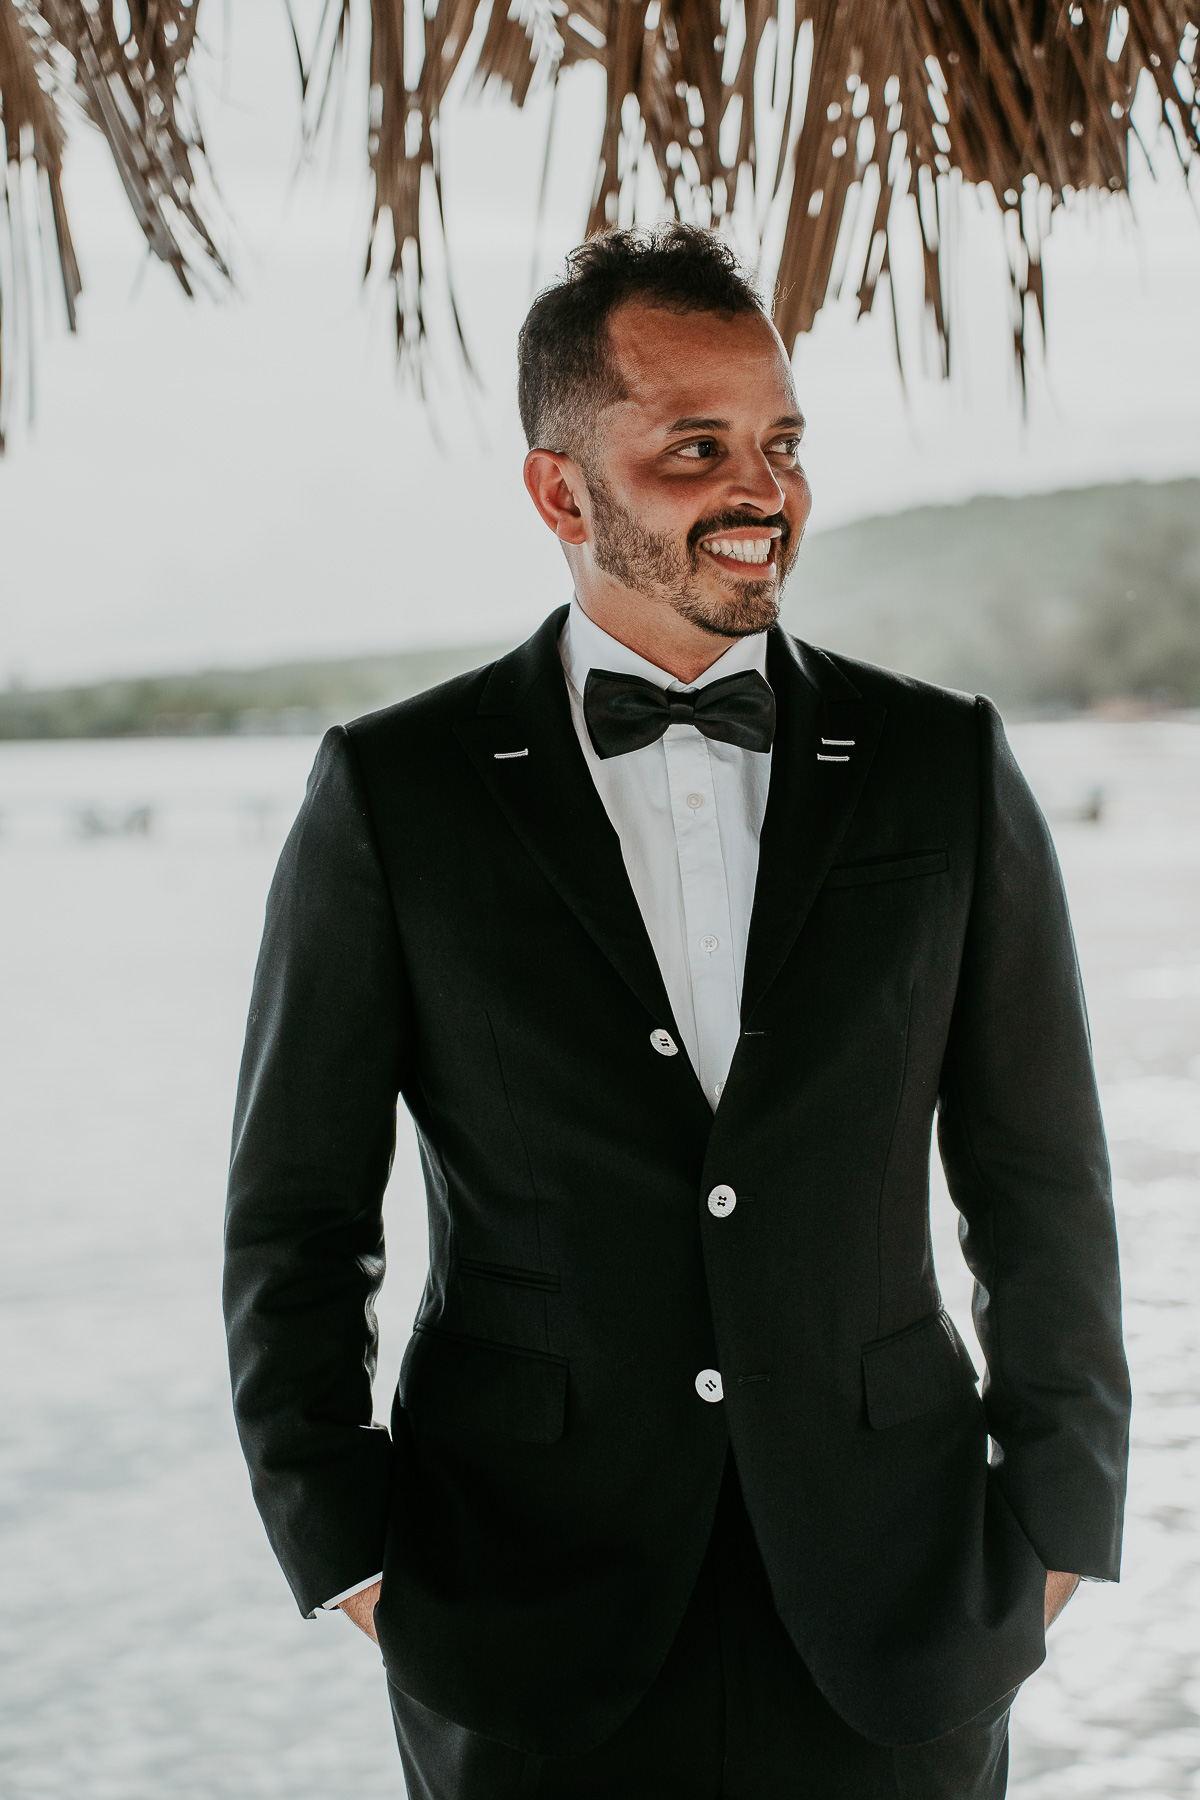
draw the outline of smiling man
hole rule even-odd
[[[713,235],[679,226],[593,239],[530,310],[519,343],[527,489],[567,557],[575,598],[500,662],[327,736],[273,886],[247,1036],[230,1183],[226,1296],[237,1419],[265,1524],[304,1614],[338,1605],[381,1645],[408,1791],[419,1800],[996,1800],[1006,1786],[1008,1708],[1079,1576],[1117,1578],[1129,1407],[1108,1172],[1070,926],[1050,839],[988,702],[924,686],[791,639],[776,621],[810,508],[790,362],[755,292]],[[372,1423],[373,1299],[383,1275],[382,1205],[401,1095],[419,1130],[430,1214],[430,1271],[387,1430]],[[941,1303],[930,1253],[927,1180],[934,1117],[975,1292],[984,1386]]]

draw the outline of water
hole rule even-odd
[[[339,1616],[301,1622],[256,1521],[231,1423],[218,1298],[222,1191],[233,1086],[266,885],[315,748],[310,739],[0,745],[0,979],[4,1027],[0,1044],[0,1538],[0,1795],[10,1800],[310,1800],[402,1794],[377,1652]],[[1175,1800],[1200,1793],[1200,1334],[1194,1304],[1200,1264],[1200,726],[1178,721],[1137,724],[1070,722],[1017,728],[1013,741],[1053,818],[1076,917],[1116,1166],[1136,1404],[1134,1462],[1124,1582],[1083,1589],[1053,1633],[1049,1664],[1017,1702],[1012,1792],[1023,1800],[1126,1795]],[[388,1202],[390,1269],[383,1304],[379,1410],[385,1411],[424,1271],[424,1225],[415,1150],[404,1132]],[[944,1194],[935,1199],[939,1268],[951,1309],[967,1331],[969,1295]],[[1084,820],[1097,787],[1103,795],[1099,822]]]

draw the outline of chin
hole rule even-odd
[[[695,597],[682,611],[693,624],[718,636],[737,638],[762,633],[777,623],[780,613],[780,592],[776,580],[747,582],[731,578],[718,595]]]

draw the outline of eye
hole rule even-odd
[[[794,459],[798,456],[801,442],[799,434],[792,434],[775,440],[769,447],[770,453],[784,456],[790,459]]]
[[[709,460],[718,453],[718,446],[716,440],[709,438],[694,441],[679,448],[676,454],[689,460]]]

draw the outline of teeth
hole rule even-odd
[[[712,539],[704,541],[703,547],[712,554],[747,563],[762,564],[769,561],[773,540],[766,538],[757,540],[742,540]]]

